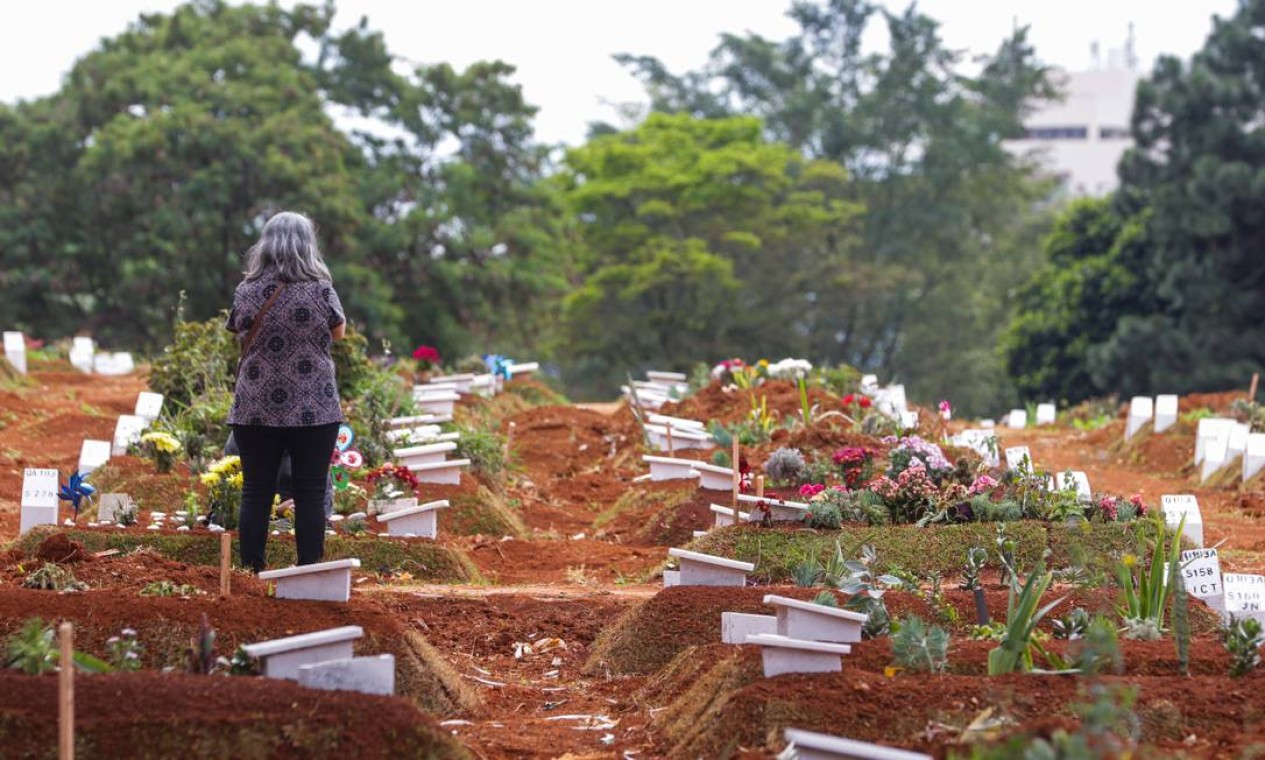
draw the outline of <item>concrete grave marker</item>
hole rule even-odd
[[[1055,424],[1057,416],[1057,406],[1053,403],[1042,403],[1037,406],[1036,415],[1036,425],[1051,425]]]
[[[751,514],[744,512],[738,512],[735,519],[735,511],[733,508],[715,504],[711,504],[710,509],[714,516],[714,520],[713,527],[724,527],[736,524],[736,522],[748,522],[751,518]]]
[[[430,463],[416,464],[407,466],[420,482],[435,484],[460,485],[461,469],[471,465],[471,459],[456,459]]]
[[[777,617],[770,615],[765,615],[731,612],[722,612],[721,619],[721,642],[727,644],[745,644],[748,636],[762,634],[777,634]]]
[[[1125,436],[1126,440],[1130,439],[1142,429],[1154,417],[1154,405],[1152,397],[1140,396],[1135,396],[1131,400],[1126,426]]]
[[[1225,573],[1223,577],[1225,596],[1224,612],[1227,617],[1252,617],[1265,623],[1265,575]]]
[[[159,393],[147,392],[142,392],[138,394],[134,415],[142,418],[150,422],[157,420],[161,414],[164,401],[163,395]]]
[[[650,480],[657,481],[683,479],[693,479],[698,477],[698,473],[692,468],[696,461],[681,458],[644,455],[642,460],[650,466]]]
[[[1030,449],[1025,446],[1005,448],[1004,452],[1007,468],[1014,471],[1033,473],[1033,464]]]
[[[58,521],[58,493],[60,486],[60,476],[57,469],[28,468],[24,470],[22,492],[20,504],[20,534],[24,534],[34,527],[40,525],[55,525]]]
[[[5,356],[19,374],[27,374],[26,348],[23,333],[14,331],[4,331],[3,336],[3,344]]]
[[[132,373],[135,368],[134,361],[131,354],[127,352],[117,352],[113,353],[102,353],[94,355],[94,370],[99,374],[110,376],[126,375]]]
[[[148,424],[144,418],[134,415],[119,415],[112,443],[111,456],[122,456],[127,454],[129,446],[140,443],[140,438]]]
[[[1242,479],[1245,483],[1254,477],[1265,465],[1265,434],[1258,433],[1248,435],[1245,452],[1243,458]]]
[[[456,392],[446,391],[441,393],[430,394],[415,398],[415,406],[431,415],[451,417],[454,411],[456,401],[460,398]]]
[[[1178,395],[1160,395],[1156,397],[1155,405],[1154,432],[1159,433],[1164,432],[1177,422],[1179,410]]]
[[[433,538],[437,537],[437,510],[450,507],[449,500],[438,500],[419,505],[406,507],[378,515],[378,521],[387,523],[390,536],[411,536]]]
[[[1181,563],[1183,578],[1187,591],[1192,596],[1202,600],[1212,608],[1223,612],[1225,607],[1224,586],[1217,549],[1195,549],[1181,552]]]
[[[512,363],[506,368],[511,379],[521,375],[529,375],[539,370],[539,363],[535,362]]]
[[[276,581],[276,599],[300,599],[347,602],[350,598],[351,570],[360,567],[360,560],[351,558],[267,571],[258,573],[259,580]]]
[[[777,760],[932,760],[931,755],[817,733],[787,727],[783,733],[788,746],[786,750],[777,756]]]
[[[69,352],[69,360],[73,367],[85,373],[91,373],[93,369],[93,358],[96,350],[93,341],[90,337],[73,337],[72,346]]]
[[[247,655],[261,661],[264,676],[269,678],[298,680],[300,666],[333,660],[350,659],[353,655],[354,642],[363,636],[363,629],[359,626],[345,626],[241,646]]]
[[[865,614],[777,595],[765,595],[763,602],[776,610],[777,634],[794,639],[844,643],[852,643],[862,641],[862,627],[869,617]]]
[[[670,557],[678,559],[680,564],[679,577],[679,585],[716,586],[725,586],[744,587],[746,583],[746,573],[754,571],[754,563],[747,563],[672,547],[668,552]]]
[[[913,430],[917,428],[919,423],[919,416],[917,412],[913,411],[901,412],[900,418],[903,429]]]
[[[1028,418],[1027,411],[1023,409],[1012,409],[1007,416],[1007,427],[1014,429],[1025,429],[1027,426]]]
[[[87,475],[107,463],[111,455],[112,443],[108,441],[85,439],[82,444],[77,470],[82,475]]]
[[[994,467],[1000,465],[997,446],[998,441],[994,431],[985,429],[967,429],[955,436],[956,445],[964,446],[976,452],[984,461],[987,466]]]
[[[106,521],[118,524],[123,513],[133,510],[134,505],[129,495],[124,493],[107,493],[100,497],[97,513],[97,521],[102,522]]]
[[[1230,462],[1241,457],[1242,457],[1246,450],[1248,437],[1251,433],[1250,425],[1236,422],[1233,426],[1229,428],[1229,433],[1227,439],[1228,458]]]
[[[419,426],[436,425],[446,422],[452,422],[451,416],[428,414],[391,418],[388,422],[388,428],[394,429],[407,428],[414,428]]]
[[[1183,534],[1199,547],[1203,547],[1203,522],[1197,498],[1193,495],[1184,494],[1182,495],[1161,495],[1161,509],[1164,515],[1166,524],[1174,530],[1184,516],[1186,520]]]
[[[904,385],[892,385],[877,389],[872,394],[874,407],[889,417],[900,420],[903,414],[909,411],[905,389]]]
[[[688,381],[688,376],[684,373],[661,371],[647,371],[646,376],[648,380],[665,383],[684,383]]]
[[[715,447],[715,442],[712,436],[704,430],[695,428],[680,428],[674,423],[671,428],[671,447],[673,451],[688,450],[688,449],[707,450]],[[663,425],[651,423],[644,426],[652,446],[659,450],[671,453],[668,449],[669,431],[667,425]]]
[[[877,375],[870,374],[863,375],[859,384],[859,390],[863,393],[869,395],[873,395],[879,388]]]
[[[840,672],[842,668],[842,656],[850,653],[851,647],[845,644],[800,640],[774,634],[757,634],[748,636],[745,643],[761,647],[764,677],[768,678],[787,673],[821,673]]]
[[[1229,445],[1231,433],[1234,427],[1233,420],[1227,425],[1212,426],[1210,434],[1205,438],[1201,471],[1201,482],[1206,480],[1231,461]]]
[[[1198,465],[1202,463],[1206,457],[1206,449],[1211,442],[1220,437],[1226,437],[1226,446],[1228,450],[1228,427],[1235,424],[1233,419],[1211,417],[1198,420],[1194,458],[1194,463]]]
[[[699,481],[699,487],[706,490],[713,490],[730,492],[733,488],[734,473],[732,468],[722,467],[703,462],[693,461],[691,465],[693,470],[698,473]]]
[[[453,442],[441,442],[437,443],[418,445],[395,449],[393,453],[394,458],[401,464],[407,466],[415,464],[428,464],[446,461],[446,455],[457,450],[457,444]]]
[[[739,494],[739,502],[753,505],[750,511],[750,520],[758,522],[763,519],[763,511],[757,505],[763,503],[770,513],[772,520],[789,521],[795,521],[802,520],[807,512],[811,509],[810,504],[766,497],[761,497],[749,494]]]
[[[391,696],[395,690],[395,658],[390,653],[376,656],[358,657],[323,661],[299,666],[297,676],[300,685],[309,688],[339,691],[350,691],[368,694]]]
[[[1055,488],[1060,490],[1074,486],[1077,494],[1077,499],[1084,503],[1092,502],[1092,492],[1086,475],[1083,471],[1057,472],[1053,477]]]
[[[382,515],[402,509],[417,506],[419,501],[414,497],[408,497],[406,498],[384,499],[372,499],[368,501],[367,510],[368,514]]]

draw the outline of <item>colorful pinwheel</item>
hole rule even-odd
[[[93,496],[96,492],[95,488],[87,483],[84,475],[77,472],[71,474],[68,483],[61,487],[58,495],[59,499],[71,502],[75,515],[79,514],[82,501]]]
[[[351,471],[360,469],[364,463],[364,457],[359,451],[350,448],[355,438],[354,431],[346,424],[340,426],[336,442],[336,449],[332,452],[330,472],[334,488],[338,490],[345,490],[351,483]]]

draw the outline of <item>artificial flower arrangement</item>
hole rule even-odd
[[[366,477],[367,481],[373,488],[372,499],[385,501],[401,498],[405,498],[416,495],[420,482],[413,473],[406,466],[387,463],[369,472]]]
[[[424,345],[420,345],[412,352],[412,357],[417,363],[419,370],[428,371],[438,368],[442,362],[441,357],[437,349],[431,346]]]

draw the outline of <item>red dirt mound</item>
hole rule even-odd
[[[91,560],[92,558],[85,550],[81,543],[71,540],[65,534],[57,533],[51,535],[40,543],[36,551],[36,557],[46,562],[62,564],[75,563]]]

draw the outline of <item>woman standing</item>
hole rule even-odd
[[[344,337],[345,316],[318,247],[314,224],[304,215],[282,211],[267,221],[259,241],[248,251],[244,281],[238,285],[226,327],[241,337],[242,353],[229,421],[242,459],[243,489],[239,526],[242,565],[256,572],[264,569],[267,534],[280,463],[285,452],[290,454],[298,564],[311,564],[322,560],[325,534],[324,495],[339,424],[343,421],[331,352],[332,341]]]

